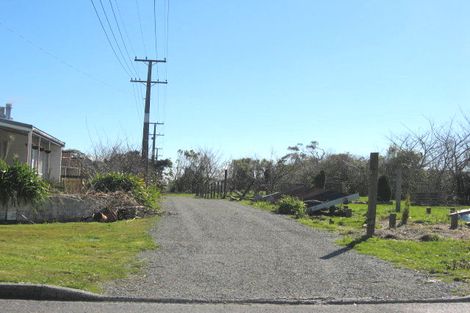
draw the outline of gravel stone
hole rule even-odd
[[[334,242],[338,237],[334,234],[309,228],[288,217],[273,214],[236,203],[223,200],[211,200],[182,197],[166,197],[163,208],[167,212],[151,231],[159,246],[157,250],[144,252],[141,256],[147,264],[143,274],[112,282],[105,286],[107,295],[153,298],[203,299],[207,300],[300,299],[419,299],[449,297],[455,285],[434,280],[422,273],[397,268],[386,262],[338,246]]]

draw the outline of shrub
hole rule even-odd
[[[408,194],[405,200],[405,204],[401,219],[401,221],[402,225],[408,224],[407,223],[409,218],[410,212],[410,206],[411,204],[410,195]]]
[[[295,216],[296,218],[300,218],[304,216],[306,212],[306,207],[303,201],[295,197],[287,196],[285,196],[279,201],[278,206],[277,213],[280,214],[291,214]]]
[[[420,237],[420,241],[426,241],[424,242],[434,241],[438,241],[440,240],[440,236],[436,234],[426,234]]]
[[[114,192],[119,191],[130,192],[139,204],[156,209],[157,207],[157,202],[160,196],[159,189],[153,186],[146,188],[144,180],[132,174],[120,173],[112,172],[114,173],[98,174],[90,181],[90,188],[95,191],[108,193],[109,192]]]
[[[384,175],[379,177],[378,181],[377,192],[378,190],[377,196],[377,200],[381,202],[389,202],[391,198],[391,190],[387,177]]]
[[[102,174],[98,174],[92,179],[91,184],[92,189],[99,192],[111,192],[120,191],[131,192],[137,189],[144,189],[145,185],[144,181],[135,175],[114,172],[112,173]]]
[[[0,160],[0,205],[4,206],[11,205],[16,206],[21,203],[33,203],[41,201],[48,195],[49,189],[49,185],[36,174],[35,171],[25,164],[17,162],[10,166],[6,164],[4,160]]]

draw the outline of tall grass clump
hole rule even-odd
[[[293,215],[297,218],[300,218],[305,216],[306,211],[306,207],[303,201],[295,197],[289,196],[284,196],[278,203],[277,213],[280,214],[288,214]]]
[[[401,218],[401,223],[402,225],[406,225],[410,216],[410,209],[411,201],[409,193],[406,197],[405,202],[404,209]]]
[[[35,203],[44,200],[49,194],[49,184],[39,177],[35,171],[25,164],[17,162],[10,166],[4,161],[0,159],[0,205],[5,206],[11,205],[16,206],[22,203]]]

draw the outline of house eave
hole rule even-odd
[[[49,134],[37,128],[32,125],[19,122],[0,118],[0,127],[4,127],[5,128],[27,133],[32,132],[34,135],[39,136],[50,141],[55,144],[61,147],[65,147],[65,142],[64,142]]]
[[[29,132],[33,129],[33,126],[28,124],[18,122],[0,118],[0,127],[10,128],[18,131]]]
[[[37,135],[46,139],[54,143],[59,146],[63,147],[65,146],[65,142],[61,141],[58,139],[37,128],[35,127],[33,127],[33,134]]]

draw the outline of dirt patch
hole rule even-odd
[[[453,239],[470,240],[470,227],[460,225],[458,229],[451,230],[448,224],[425,224],[411,223],[406,225],[400,226],[395,229],[388,229],[388,221],[381,221],[382,229],[376,230],[376,235],[381,238],[388,239],[408,240],[423,241],[431,241],[438,240],[439,237]]]

